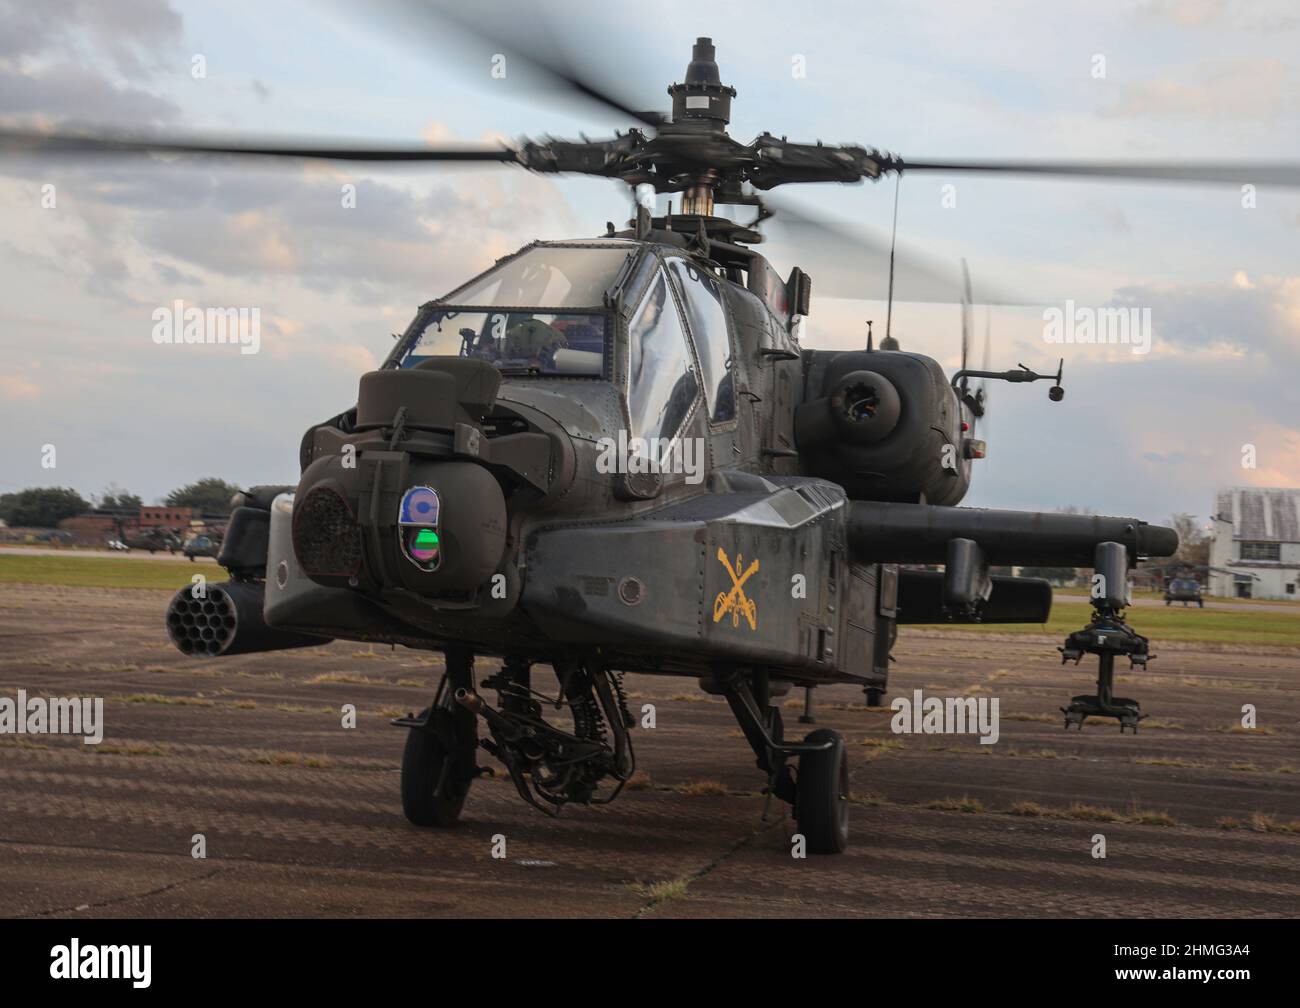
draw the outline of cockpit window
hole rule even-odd
[[[603,306],[605,294],[613,287],[634,249],[615,247],[562,247],[541,245],[533,247],[499,266],[442,299],[445,303],[493,307],[589,308]]]
[[[688,415],[698,393],[698,384],[688,343],[662,268],[651,281],[646,293],[629,326],[630,357],[629,382],[630,435],[639,438],[672,438],[677,434]]]
[[[488,361],[506,373],[588,377],[599,377],[603,374],[606,351],[607,320],[603,313],[546,310],[505,312],[482,308],[437,307],[428,309],[428,320],[419,336],[401,358],[400,367],[411,368],[430,356],[451,356],[474,357]]]
[[[700,360],[702,375],[711,423],[724,423],[735,418],[735,394],[732,373],[732,357],[725,310],[722,303],[723,294],[719,282],[698,266],[681,257],[670,257],[668,263],[682,292],[688,325]]]

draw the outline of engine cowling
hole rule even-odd
[[[965,451],[960,406],[938,362],[924,355],[894,351],[807,351],[804,401],[795,410],[795,439],[803,472],[839,483],[853,499],[953,505],[962,500],[969,486],[970,464]]]

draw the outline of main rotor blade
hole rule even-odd
[[[775,214],[761,226],[774,238],[783,231],[799,249],[797,261],[812,276],[814,295],[836,298],[886,301],[888,294],[890,243],[888,235],[859,226],[849,227],[793,202],[763,194],[763,204]],[[894,301],[961,305],[967,301],[961,271],[950,262],[916,250],[899,241],[895,253]],[[1028,305],[1051,302],[1023,296],[1014,296],[981,283],[978,301],[985,304]]]
[[[121,137],[42,133],[28,130],[0,130],[0,153],[47,153],[85,155],[150,154],[209,154],[375,162],[415,162],[428,161],[517,163],[517,152],[504,146],[369,146],[365,141],[354,144],[318,143],[304,141],[235,142],[212,138],[199,138],[171,140],[134,139]]]
[[[666,117],[661,113],[640,109],[610,74],[601,74],[591,59],[575,60],[570,54],[573,49],[589,52],[609,48],[609,39],[592,37],[577,16],[556,23],[535,4],[503,3],[473,5],[449,0],[388,0],[366,9],[398,32],[404,42],[440,35],[445,42],[448,31],[487,45],[481,70],[484,80],[492,80],[487,56],[504,55],[505,63],[500,79],[508,80],[516,72],[510,68],[519,64],[532,71],[530,83],[573,98],[594,102],[646,126],[659,127]]]
[[[972,301],[969,271],[966,259],[963,257],[961,261],[963,290],[962,305],[961,336],[961,348],[960,367],[964,370],[968,365],[968,358],[972,312]]]
[[[912,161],[896,157],[885,162],[886,169],[907,172],[952,172],[1093,177],[1138,180],[1300,186],[1300,162],[1146,162],[1000,161],[987,160],[965,161]]]

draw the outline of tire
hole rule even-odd
[[[460,786],[453,773],[448,773],[442,794],[438,794],[438,787],[448,755],[442,743],[432,729],[413,728],[409,730],[403,756],[401,772],[401,794],[403,810],[409,821],[416,826],[446,828],[456,825],[463,807],[468,789]],[[425,719],[429,713],[427,708],[420,716]]]
[[[871,707],[879,707],[884,697],[884,690],[875,688],[867,688],[866,695],[867,705]]]
[[[829,749],[801,754],[799,759],[795,808],[795,818],[810,853],[820,854],[842,853],[847,848],[849,831],[849,790],[848,767],[843,739],[836,731],[824,728],[815,730],[806,736],[805,743],[831,742]]]

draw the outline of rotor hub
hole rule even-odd
[[[715,58],[715,48],[710,38],[698,37],[693,47],[692,59],[687,68],[684,82],[671,85],[667,90],[673,101],[673,123],[699,122],[703,124],[713,124],[717,129],[729,124],[731,100],[737,93],[735,88],[721,83],[719,68]]]

